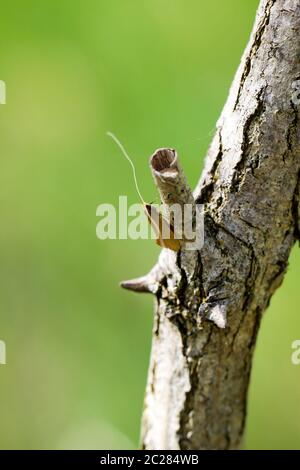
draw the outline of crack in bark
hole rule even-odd
[[[290,123],[287,129],[286,136],[287,149],[286,150],[283,155],[283,162],[285,163],[287,158],[291,152],[293,152],[294,141],[296,137],[297,128],[297,124],[299,119],[298,114],[298,110],[296,106],[291,99],[290,104],[292,114],[292,118]]]
[[[219,147],[218,152],[214,161],[211,169],[209,175],[211,181],[210,181],[204,185],[202,189],[201,187],[201,192],[196,202],[198,204],[204,204],[209,202],[212,194],[213,194],[216,180],[216,174],[219,166],[222,160],[224,152],[223,150],[222,135],[222,128],[218,128]]]
[[[253,60],[262,42],[263,35],[267,26],[268,26],[270,20],[271,10],[276,0],[270,0],[267,4],[265,10],[265,15],[264,15],[260,25],[258,25],[253,41],[251,48],[246,58],[246,59],[237,94],[233,110],[235,110],[239,102],[242,91],[246,80],[250,72]]]
[[[251,142],[249,138],[251,134],[251,130],[257,119],[258,121],[265,109],[265,105],[263,99],[263,94],[265,89],[263,86],[258,93],[256,99],[256,106],[254,110],[247,118],[244,125],[243,130],[243,134],[241,146],[241,155],[240,159],[234,168],[234,172],[232,180],[232,192],[238,192],[241,186],[245,171],[245,165],[247,161],[249,168],[251,164],[251,159],[249,163],[248,160],[249,154],[251,150]],[[255,165],[259,165],[256,162]]]

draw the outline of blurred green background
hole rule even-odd
[[[140,420],[149,359],[154,299],[127,293],[118,287],[119,280],[146,273],[156,260],[159,250],[151,241],[113,240],[101,241],[96,238],[96,207],[103,202],[117,204],[119,195],[128,195],[130,202],[138,202],[129,166],[105,132],[110,130],[116,133],[133,157],[145,199],[151,201],[157,197],[148,167],[148,156],[159,146],[177,147],[191,185],[195,186],[203,164],[203,159],[252,26],[258,1],[140,0],[53,0],[37,1],[30,0],[1,4],[0,27],[1,76],[7,86],[7,104],[0,107],[0,202],[2,229],[0,233],[0,338],[7,344],[7,365],[0,367],[0,448],[137,448]],[[300,448],[300,368],[291,364],[291,341],[300,338],[299,294],[300,256],[296,246],[283,287],[277,292],[263,321],[256,352],[251,385],[245,448]]]

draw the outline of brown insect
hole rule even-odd
[[[175,237],[175,231],[173,225],[151,204],[145,202],[140,192],[137,180],[136,175],[135,167],[131,159],[127,153],[124,147],[114,134],[108,131],[107,135],[113,139],[120,149],[125,157],[129,162],[132,168],[135,186],[137,192],[143,206],[145,213],[150,224],[153,229],[156,236],[156,244],[162,247],[170,249],[176,252],[180,251],[181,245],[180,240]]]
[[[144,208],[149,222],[153,229],[156,236],[156,244],[162,247],[171,249],[176,252],[180,250],[181,246],[180,240],[175,237],[175,231],[173,225],[168,222],[163,216],[154,206],[150,204],[144,203]],[[164,234],[168,234],[167,238]]]

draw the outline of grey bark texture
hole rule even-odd
[[[300,99],[300,0],[261,0],[253,31],[235,78],[226,104],[216,127],[216,133],[208,153],[204,170],[194,194],[195,201],[205,205],[205,241],[202,250],[193,252],[183,249],[177,253],[163,248],[158,263],[148,275],[141,278],[144,290],[156,295],[156,308],[151,357],[142,423],[142,447],[147,449],[238,449],[241,445],[245,422],[247,395],[253,352],[262,314],[266,309],[275,290],[281,283],[286,269],[291,248],[299,237],[300,131],[298,110]]]

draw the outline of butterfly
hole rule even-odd
[[[175,230],[173,225],[151,204],[145,202],[141,194],[137,180],[136,174],[135,167],[131,159],[126,151],[124,147],[116,136],[112,132],[107,132],[107,135],[112,138],[130,164],[132,168],[134,181],[136,190],[144,209],[144,211],[151,226],[155,234],[156,238],[156,244],[164,248],[167,248],[173,251],[178,252],[181,248],[181,242],[175,235]]]

